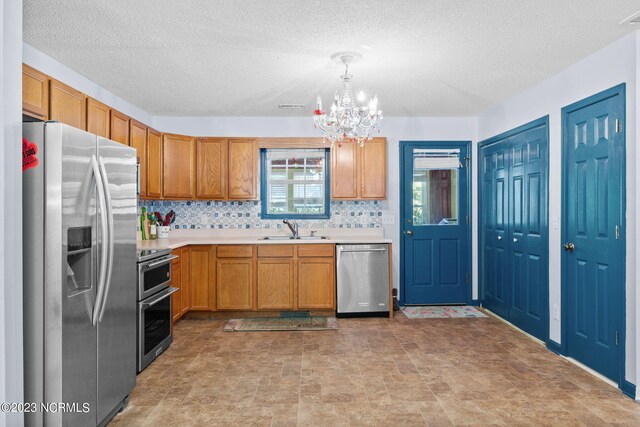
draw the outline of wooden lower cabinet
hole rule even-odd
[[[180,258],[182,266],[181,277],[181,303],[180,310],[181,316],[186,314],[190,309],[190,253],[191,251],[189,247],[182,247],[180,254]]]
[[[218,258],[216,265],[217,275],[216,273],[217,307],[218,310],[250,310],[254,309],[254,295],[255,279],[254,262],[253,258],[233,258],[223,259]]]
[[[172,319],[174,323],[179,320],[182,315],[182,262],[179,258],[172,261],[172,282],[171,286],[179,290],[171,295],[172,303]],[[180,250],[172,252],[175,255],[180,256]]]
[[[297,260],[297,271],[298,275],[297,286],[298,297],[297,306],[301,309],[330,309],[335,308],[335,258],[306,258]]]
[[[282,244],[275,245],[193,245],[174,250],[174,254],[180,257],[173,261],[173,286],[180,290],[172,295],[172,312],[174,323],[189,311],[251,311],[258,310],[269,311],[292,310],[332,310],[336,308],[335,245],[329,244],[297,245]]]
[[[188,285],[190,289],[190,309],[198,311],[212,311],[216,309],[215,277],[215,246],[209,245],[194,245],[189,247],[189,260],[190,270],[189,274],[190,280]]]
[[[290,310],[294,308],[295,270],[295,261],[292,259],[281,258],[269,259],[260,258],[257,262],[257,309],[271,309],[275,310],[286,309]]]

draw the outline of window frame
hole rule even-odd
[[[324,151],[324,207],[325,205],[324,213],[320,214],[271,214],[267,212],[268,197],[267,180],[267,148],[260,148],[260,179],[261,219],[284,219],[307,220],[330,219],[330,187],[331,183],[330,166],[330,149],[326,148],[322,148]],[[290,148],[293,150],[300,150],[297,148]],[[287,149],[285,146],[283,149]]]

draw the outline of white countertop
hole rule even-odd
[[[245,244],[366,244],[392,243],[392,239],[384,237],[383,229],[379,228],[371,229],[322,229],[317,231],[316,236],[327,236],[329,239],[303,240],[261,240],[266,236],[286,236],[291,234],[287,230],[277,229],[211,230],[203,229],[181,230],[171,230],[170,239],[143,240],[137,240],[137,249],[174,249],[189,245],[222,245]],[[308,236],[309,232],[301,229],[300,236]]]

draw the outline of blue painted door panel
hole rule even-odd
[[[466,164],[464,159],[468,156],[466,143],[406,143],[402,145],[402,181],[403,201],[401,220],[404,293],[401,298],[405,304],[443,304],[466,303],[468,295],[467,270],[468,262],[468,226],[467,222],[468,210],[468,173]],[[426,148],[453,148],[460,149],[461,167],[454,171],[429,171],[428,178],[414,171],[414,150]],[[419,179],[428,179],[428,185],[432,190],[429,199],[431,217],[419,223],[415,220],[418,215],[415,209],[414,197],[422,184]],[[457,200],[453,202],[457,211],[455,224],[450,217],[452,212],[440,209],[453,199],[453,191],[457,191]],[[434,195],[445,196],[439,201]]]
[[[481,237],[480,271],[482,287],[482,302],[485,307],[541,340],[545,340],[548,335],[548,219],[548,136],[546,118],[524,126],[495,139],[482,147],[480,157],[480,217]]]
[[[481,208],[482,225],[481,223],[483,256],[482,260],[482,281],[484,289],[483,305],[502,317],[508,318],[509,299],[508,284],[508,234],[507,211],[508,195],[507,186],[508,182],[507,167],[507,160],[508,148],[506,144],[498,143],[482,149],[481,156],[482,185]]]
[[[623,240],[616,237],[616,225],[622,226],[622,202],[624,187],[622,181],[624,142],[622,132],[616,132],[616,119],[622,119],[624,102],[621,96],[613,96],[568,113],[563,124],[565,135],[563,165],[565,197],[563,201],[564,233],[565,241],[575,244],[575,251],[563,251],[563,301],[566,297],[565,311],[567,348],[567,354],[615,381],[620,381],[620,363],[619,348],[616,342],[616,334],[620,329],[619,318],[621,294],[624,290],[625,253]]]
[[[509,226],[509,235],[508,239],[511,262],[510,282],[512,293],[510,308],[510,318],[513,323],[534,336],[544,341],[548,334],[548,228],[547,141],[547,125],[531,129],[513,136],[510,146]]]

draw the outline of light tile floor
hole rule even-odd
[[[339,331],[299,332],[222,332],[225,320],[182,320],[176,325],[173,345],[139,376],[128,407],[110,425],[118,426],[311,425],[315,426],[380,425],[535,425],[640,426],[640,406],[617,389],[596,378],[494,318],[450,319],[408,319],[400,313],[394,319],[339,319]]]

